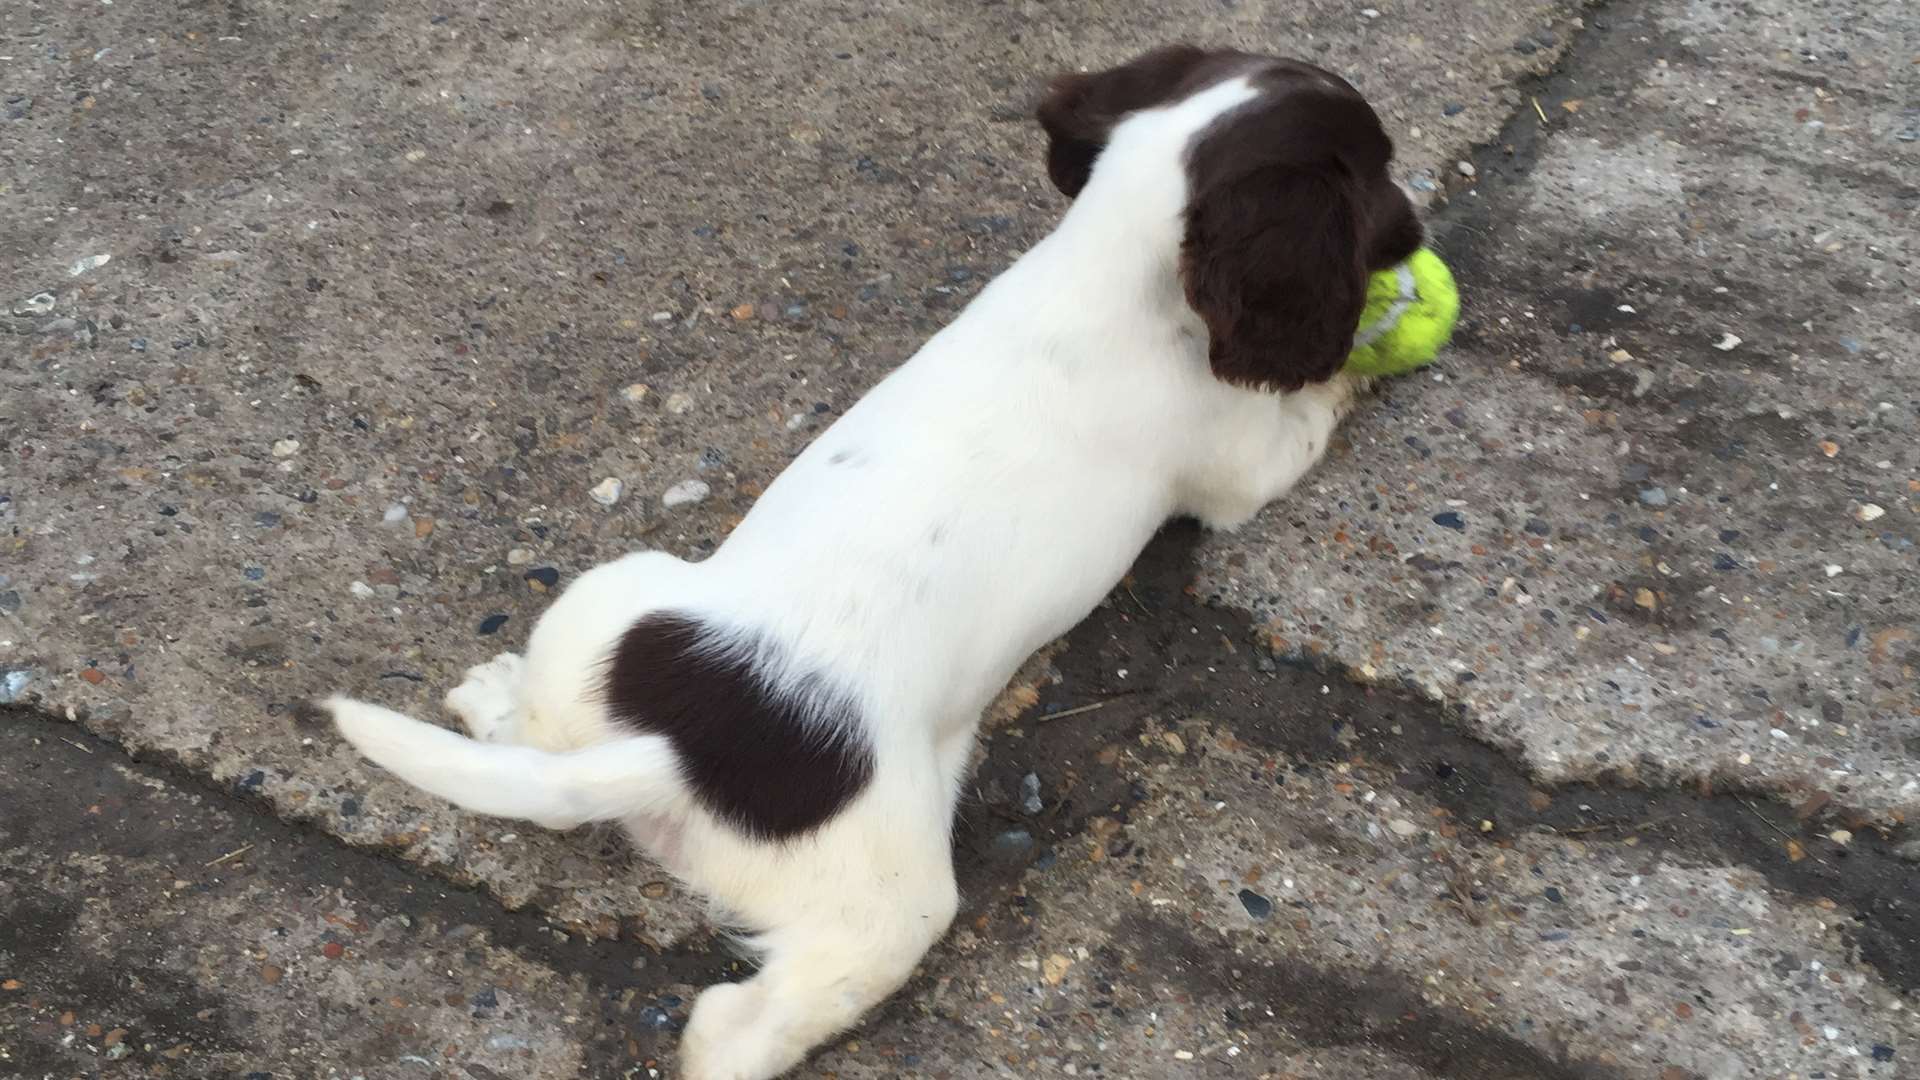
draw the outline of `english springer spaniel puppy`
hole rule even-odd
[[[327,702],[340,731],[362,754],[419,788],[473,811],[562,829],[612,819],[742,932],[761,962],[753,978],[707,988],[694,1004],[682,1043],[683,1071],[695,1080],[759,1080],[780,1074],[898,988],[957,913],[949,830],[982,711],[1030,654],[1089,614],[1171,515],[1231,530],[1288,490],[1317,461],[1360,387],[1343,374],[1370,273],[1405,260],[1423,239],[1413,208],[1388,175],[1392,146],[1374,111],[1348,82],[1304,62],[1184,46],[1159,49],[1111,70],[1058,77],[1038,109],[1052,182],[1074,201],[1056,228],[797,457],[710,559],[692,565],[663,552],[635,553],[584,573],[542,616],[525,651],[476,666],[445,699],[465,735],[346,697]]]

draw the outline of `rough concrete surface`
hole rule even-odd
[[[10,121],[0,130],[9,217],[1,266],[13,335],[4,377],[11,555],[14,692],[135,748],[160,752],[359,842],[402,843],[414,859],[581,922],[643,910],[668,935],[688,927],[683,903],[657,904],[565,845],[522,837],[423,802],[294,722],[292,704],[344,686],[427,711],[467,665],[523,638],[551,590],[585,567],[642,544],[699,556],[822,425],[910,352],[1058,216],[1026,107],[1038,80],[1066,66],[1107,64],[1179,33],[1301,52],[1353,73],[1421,135],[1405,167],[1439,171],[1438,145],[1488,136],[1517,100],[1510,83],[1565,37],[1565,8],[1427,4],[1371,19],[1344,5],[1063,9],[1001,5],[932,14],[918,5],[636,7],[539,3],[436,13],[405,7],[8,7]],[[665,492],[697,479],[708,497],[667,509]],[[624,490],[611,508],[591,494],[609,478]]]
[[[1436,371],[1389,387],[1302,490],[1232,537],[1173,530],[996,719],[956,842],[969,909],[904,993],[801,1071],[808,1076],[1895,1077],[1920,1052],[1917,721],[1915,231],[1920,15],[1897,3],[1326,4],[617,6],[567,2],[435,10],[380,6],[10,4],[0,16],[0,525],[0,1068],[25,1076],[671,1076],[673,1033],[695,988],[735,968],[689,902],[608,834],[552,835],[455,814],[362,765],[294,706],[339,687],[424,713],[465,666],[517,641],[569,575],[636,545],[702,555],[807,439],[956,310],[1058,215],[1023,109],[1039,76],[1184,37],[1306,55],[1349,75],[1379,103],[1468,299],[1462,334]]]
[[[1920,609],[1920,370],[1912,342],[1920,321],[1915,172],[1920,163],[1915,14],[1909,6],[1681,2],[1618,10],[1594,53],[1533,94],[1552,127],[1526,109],[1493,157],[1487,190],[1454,206],[1444,245],[1475,286],[1462,345],[1419,390],[1405,386],[1348,432],[1353,451],[1319,474],[1313,490],[1208,560],[1222,595],[1272,615],[1276,635],[1381,679],[1410,679],[1553,781],[1610,774],[1632,783],[1711,782],[1804,797],[1818,791],[1880,817],[1920,811],[1920,699],[1914,696]]]

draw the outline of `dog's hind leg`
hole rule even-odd
[[[789,920],[757,936],[754,943],[764,954],[764,964],[751,980],[711,986],[697,998],[680,1048],[683,1074],[691,1080],[770,1080],[800,1062],[812,1048],[853,1024],[907,980],[930,946],[944,934],[956,913],[958,901],[948,846],[942,838],[903,860],[901,848],[890,847],[888,860],[835,865],[829,852],[799,860],[795,882],[765,882],[772,896],[786,886],[812,895],[784,894],[799,900]],[[865,871],[884,865],[883,877]]]
[[[688,1080],[771,1080],[801,1061],[813,1047],[852,1025],[906,981],[933,942],[944,933],[957,906],[955,893],[917,887],[898,899],[904,908],[882,914],[850,904],[846,921],[833,924],[798,924],[761,936],[756,943],[767,953],[763,968],[747,982],[718,984],[702,992],[695,1004],[681,1046],[682,1063]]]

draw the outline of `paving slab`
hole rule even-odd
[[[1731,5],[1702,2],[1614,5],[1598,13],[1593,53],[1538,90],[1508,127],[1442,222],[1442,246],[1465,273],[1467,311],[1459,344],[1430,376],[1401,385],[1348,431],[1349,447],[1296,498],[1212,551],[1210,587],[1225,600],[1269,615],[1279,648],[1327,657],[1371,679],[1412,682],[1551,782],[1602,776],[1651,786],[1702,783],[1836,801],[1890,822],[1920,811],[1920,563],[1920,370],[1912,340],[1920,321],[1912,6],[1779,2]]]
[[[1573,31],[1570,4],[1412,4],[1371,15],[1343,3],[1033,6],[667,4],[487,3],[443,11],[344,4],[188,8],[24,3],[0,11],[11,118],[2,123],[0,430],[5,432],[0,658],[8,693],[231,785],[355,841],[402,847],[413,860],[583,925],[641,912],[669,938],[696,924],[683,900],[604,873],[581,846],[456,815],[366,767],[325,732],[300,726],[297,703],[341,688],[424,713],[469,665],[519,644],[554,590],[594,563],[643,545],[701,556],[814,434],[956,312],[976,289],[1052,225],[1064,203],[1045,183],[1028,104],[1039,79],[1180,36],[1302,54],[1353,74],[1405,136],[1407,177],[1429,187],[1459,147],[1488,136],[1519,101],[1514,79],[1547,64]],[[667,509],[665,491],[697,480],[706,497]]]

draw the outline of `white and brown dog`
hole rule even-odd
[[[1052,181],[1075,201],[1055,230],[980,293],[964,312],[832,425],[782,473],[712,557],[693,565],[661,552],[636,553],[583,574],[543,615],[526,648],[477,667],[445,700],[471,737],[345,697],[328,702],[342,734],[365,755],[418,787],[474,811],[560,828],[617,819],[668,869],[714,902],[719,918],[746,931],[762,962],[752,979],[708,988],[695,1003],[683,1041],[683,1069],[696,1080],[761,1080],[781,1073],[899,987],[957,912],[948,832],[982,710],[1032,652],[1088,614],[1171,515],[1231,529],[1291,488],[1321,455],[1358,387],[1339,372],[1353,340],[1368,275],[1405,259],[1423,238],[1414,210],[1387,174],[1392,147],[1374,112],[1350,84],[1307,63],[1173,46],[1104,72],[1059,77],[1039,108]]]

